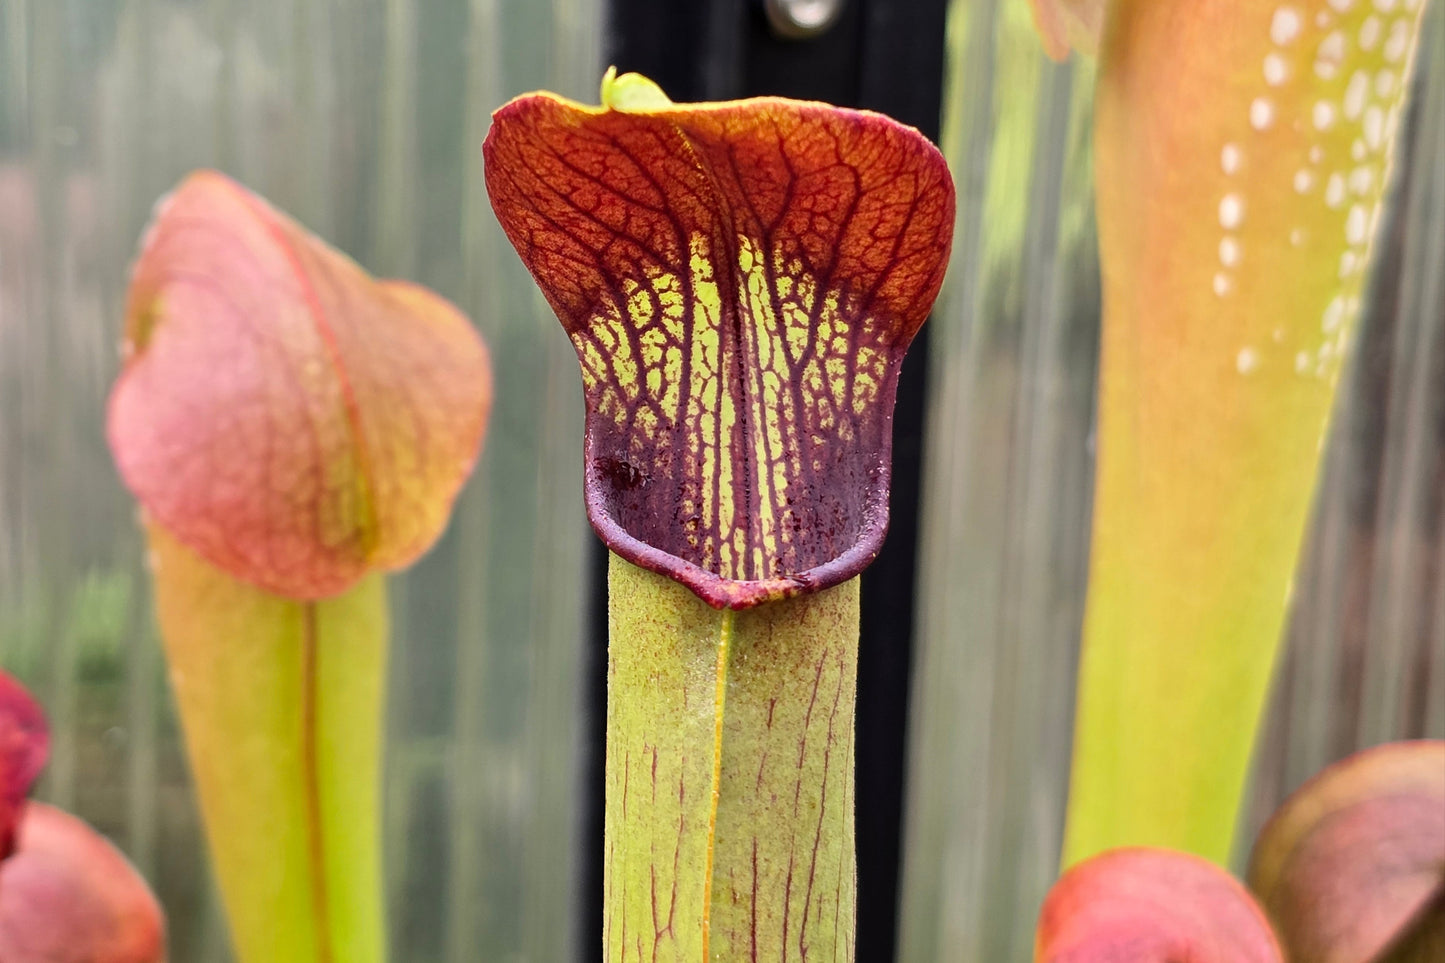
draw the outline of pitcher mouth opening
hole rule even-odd
[[[619,522],[614,512],[618,469],[610,459],[591,457],[589,436],[587,466],[585,470],[585,498],[589,522],[609,550],[633,564],[681,583],[713,608],[739,610],[821,590],[840,584],[860,574],[877,557],[886,536],[889,522],[888,487],[890,470],[886,454],[878,470],[878,487],[871,491],[862,521],[847,548],[837,554],[795,571],[785,571],[773,577],[736,579],[717,572],[634,536]]]

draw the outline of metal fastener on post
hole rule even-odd
[[[843,0],[763,0],[770,26],[777,35],[790,39],[809,39],[822,34],[836,21],[843,5]]]

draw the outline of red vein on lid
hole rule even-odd
[[[358,519],[364,557],[372,557],[380,538],[374,498],[375,484],[372,475],[373,466],[363,430],[359,401],[349,373],[342,359],[340,343],[322,305],[319,293],[286,229],[273,212],[263,201],[233,183],[223,180],[224,184],[239,197],[277,244],[293,273],[314,324],[316,332],[331,362],[342,394],[345,419],[353,445],[357,467],[356,480],[362,494],[359,504],[362,517]],[[361,270],[351,260],[338,253],[338,259],[357,270]]]

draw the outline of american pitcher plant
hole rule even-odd
[[[1445,958],[1445,741],[1421,740],[1387,744],[1365,750],[1327,767],[1291,795],[1262,829],[1252,852],[1246,880],[1270,916],[1292,963],[1434,963]]]
[[[465,316],[437,295],[407,282],[377,280],[246,189],[216,172],[198,172],[160,202],[134,268],[126,311],[123,368],[111,395],[107,430],[116,465],[142,509],[160,626],[217,875],[241,963],[378,963],[385,955],[380,839],[380,763],[389,624],[383,572],[407,566],[440,536],[455,496],[479,453],[492,388],[486,350]]]
[[[1188,959],[1197,963],[1433,963],[1445,958],[1445,741],[1392,743],[1366,750],[1324,770],[1292,795],[1263,828],[1253,850],[1246,889],[1216,865],[1193,854],[1157,848],[1119,848],[1093,856],[1069,869],[1048,894],[1037,924],[1036,963],[1107,963],[1121,959],[1149,963]]]
[[[1160,848],[1124,847],[1103,852],[1070,868],[1051,889],[1040,912],[1035,943],[1035,963],[1169,963],[1186,959],[1192,963],[1284,963],[1284,954],[1264,912],[1241,884],[1214,863],[1194,855]]]
[[[1171,4],[1144,0],[1034,0],[1035,17],[1051,53],[1061,57],[1072,43],[1098,47],[1094,148],[1104,308],[1093,535],[1064,860],[1066,865],[1113,846],[1153,845],[1185,849],[1221,862],[1228,856],[1251,751],[1276,657],[1339,376],[1354,335],[1410,80],[1425,0],[1210,0]]]
[[[140,875],[106,839],[81,820],[57,808],[27,799],[47,759],[50,735],[41,707],[18,681],[0,671],[0,959],[7,963],[166,963],[165,922],[156,899]]]
[[[675,105],[649,79],[608,71],[597,108],[544,93],[524,95],[496,111],[484,148],[486,180],[495,213],[577,349],[586,402],[584,490],[589,519],[610,550],[605,835],[605,952],[607,960],[852,960],[854,936],[853,723],[858,631],[858,574],[878,552],[887,524],[892,412],[899,364],[942,283],[953,223],[953,186],[940,154],[920,133],[877,114],[774,98]]]

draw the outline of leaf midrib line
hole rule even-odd
[[[722,766],[722,749],[729,663],[734,616],[733,609],[724,609],[720,614],[718,630],[714,712],[713,753],[704,870],[701,937],[702,961],[708,961],[709,955],[712,892],[717,814],[719,809]]]
[[[370,559],[380,540],[379,527],[373,499],[375,484],[372,476],[374,469],[363,430],[359,399],[349,373],[344,363],[338,338],[321,300],[314,280],[307,271],[284,228],[264,204],[244,191],[235,190],[242,202],[277,245],[300,288],[317,336],[322,345],[341,390],[344,419],[353,447],[357,465],[356,482],[359,492],[360,516],[357,520],[363,558]]]
[[[326,877],[318,751],[319,682],[318,661],[317,602],[309,602],[302,605],[302,667],[301,690],[302,716],[301,720],[303,787],[309,862],[308,871],[313,915],[315,923],[318,963],[334,963],[329,930],[329,897]]]

